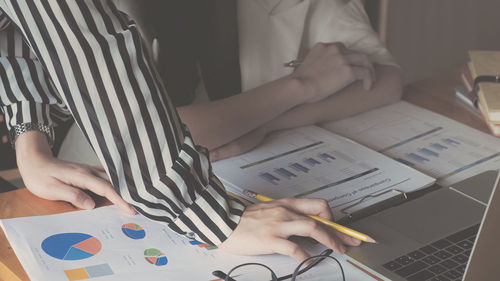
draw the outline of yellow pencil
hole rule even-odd
[[[307,215],[315,220],[324,224],[340,232],[365,242],[372,243],[377,243],[374,239],[367,235],[346,227],[333,222],[318,216],[312,215]],[[254,198],[262,202],[268,202],[274,200],[271,198],[266,196],[247,189],[248,190],[244,190],[244,194],[252,198]]]

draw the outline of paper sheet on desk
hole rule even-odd
[[[212,271],[217,269],[226,272],[236,265],[247,262],[260,262],[268,265],[279,274],[285,275],[291,273],[297,262],[288,257],[277,255],[250,257],[231,255],[205,245],[196,245],[190,240],[171,231],[162,225],[146,218],[141,215],[129,216],[122,214],[116,206],[108,206],[89,211],[79,211],[54,215],[1,220],[1,224],[11,245],[31,280],[37,281],[110,280],[124,281],[151,280],[213,280]],[[342,263],[347,276],[357,277],[353,280],[373,280],[346,262]],[[339,272],[326,267],[323,272],[335,278],[327,280],[341,280]],[[323,250],[323,245],[304,244],[312,254]],[[158,251],[150,250],[145,255],[145,249],[157,249]],[[344,257],[337,257],[343,262]],[[125,232],[121,229],[125,225]]]
[[[373,110],[337,122],[325,123],[322,127],[338,134],[345,136],[382,153],[424,173],[437,179],[439,185],[448,186],[488,170],[495,170],[500,168],[500,139],[474,129],[443,116],[405,102],[399,103]]]
[[[325,198],[328,202],[337,220],[348,214],[354,212],[373,204],[387,199],[387,195],[395,195],[400,193],[389,192],[393,189],[403,192],[411,192],[429,186],[434,183],[434,179],[359,144],[315,126],[309,126],[275,133],[268,137],[259,147],[248,153],[213,163],[214,171],[230,191],[240,195],[244,189],[250,189],[273,198],[296,197]]]

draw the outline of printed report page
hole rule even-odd
[[[280,276],[291,274],[299,262],[289,257],[280,255],[242,256],[233,255],[223,252],[215,246],[187,238],[172,231],[162,224],[150,220],[139,214],[134,216],[125,215],[115,206],[109,206],[86,211],[78,211],[53,215],[8,219],[0,220],[0,224],[16,254],[31,280],[49,281],[104,280],[128,281],[147,280],[221,280],[212,275],[213,270],[220,270],[227,273],[232,268],[243,263],[256,262],[268,265]],[[304,275],[301,280],[325,280],[325,275],[330,280],[341,280],[340,267],[325,263]],[[333,254],[341,263],[347,277],[356,280],[373,280],[370,277],[346,261],[344,256]],[[318,254],[325,249],[323,245],[302,239],[299,243],[311,254]],[[255,278],[259,272],[251,268],[238,273],[239,280],[263,280],[267,278]]]
[[[215,172],[231,191],[241,196],[244,189],[249,189],[273,198],[293,197],[298,198],[323,198],[327,200],[334,213],[335,219],[339,219],[349,214],[403,192],[411,192],[429,186],[434,183],[434,179],[406,166],[383,155],[343,137],[334,134],[316,126],[309,126],[275,133],[268,137],[263,144],[252,151],[237,157],[215,162],[213,166]]]
[[[437,179],[437,183],[443,186],[448,186],[488,170],[497,170],[500,166],[500,139],[479,131],[440,115],[405,102],[399,103],[377,109],[349,118],[335,122],[327,123],[321,126],[333,132],[349,138]]]

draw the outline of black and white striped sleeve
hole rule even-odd
[[[113,184],[124,199],[134,205],[139,212],[152,219],[166,223],[172,229],[182,234],[193,234],[195,238],[217,245],[225,240],[238,224],[244,208],[241,202],[228,198],[220,181],[213,175],[206,150],[194,144],[188,132],[181,124],[143,47],[140,35],[134,22],[129,20],[119,11],[111,0],[82,0],[76,1],[54,0],[0,0],[3,9],[8,10],[14,24],[19,27],[34,52],[53,81],[57,90],[70,109],[74,118],[90,142],[108,173]]]
[[[6,29],[6,27],[10,25],[10,20],[8,16],[1,10],[0,11],[0,30],[2,30]]]
[[[62,101],[57,97],[48,77],[41,64],[30,50],[29,46],[24,42],[23,37],[10,22],[9,17],[0,10],[0,106],[4,114],[8,130],[11,131],[16,126],[28,123],[32,123],[39,124],[51,127],[53,124],[53,120],[51,116],[52,109],[63,105]]]

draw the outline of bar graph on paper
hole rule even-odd
[[[390,159],[376,152],[344,138],[330,133],[318,127],[310,126],[282,132],[270,136],[260,147],[246,154],[214,163],[214,170],[231,192],[241,195],[242,190],[247,188],[274,198],[294,197],[299,198],[323,198],[329,201],[330,206],[333,210],[340,209],[367,196],[382,192],[395,187],[405,190],[412,190],[423,187],[433,180]],[[425,161],[419,152],[418,159]]]
[[[248,158],[238,159],[243,163],[238,167],[242,170],[248,170],[257,171],[258,178],[255,179],[255,184],[261,187],[269,186],[271,189],[265,193],[273,195],[273,187],[279,188],[283,186],[287,187],[287,197],[303,197],[327,189],[333,189],[341,185],[358,180],[363,176],[380,171],[375,167],[373,167],[366,163],[355,160],[344,153],[335,149],[331,145],[324,142],[313,139],[309,139],[309,143],[303,143],[297,140],[301,139],[307,141],[309,137],[301,135],[290,135],[286,137],[287,141],[292,141],[287,145],[280,145],[280,147],[288,147],[290,150],[276,152],[278,150],[272,149],[274,153],[271,157],[267,154],[261,153],[261,159],[255,155],[251,155],[252,162],[245,162]]]
[[[278,185],[281,180],[290,180],[299,176],[302,174],[308,174],[312,170],[321,166],[325,166],[337,159],[331,155],[335,153],[335,152],[326,153],[324,152],[316,155],[318,157],[306,157],[299,162],[293,162],[289,163],[287,167],[276,168],[272,171],[265,171],[259,174],[262,179],[274,185]]]
[[[402,163],[415,168],[439,180],[448,178],[481,165],[486,162],[500,157],[500,152],[491,148],[482,146],[480,142],[463,136],[451,133],[443,129],[438,129],[431,134],[421,138],[416,138],[409,142],[397,146],[385,151],[385,154],[394,158]]]
[[[447,186],[484,171],[500,167],[500,143],[498,139],[478,131],[445,117],[401,101],[400,103],[367,112],[353,117],[324,125],[327,129],[354,140],[437,179],[441,185]]]

